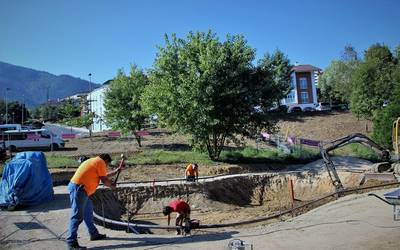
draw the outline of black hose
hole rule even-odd
[[[339,196],[342,194],[362,190],[376,188],[395,185],[400,185],[400,182],[392,182],[394,183],[389,183],[377,185],[366,187],[357,188],[341,189],[343,190],[333,192],[317,199],[311,201],[299,206],[265,217],[262,217],[254,219],[243,221],[229,223],[219,224],[199,225],[197,228],[201,229],[214,228],[230,227],[249,224],[260,222],[276,218],[308,206],[312,205],[329,197],[334,196]],[[183,227],[175,226],[164,226],[160,225],[140,224],[134,224],[125,222],[117,221],[101,217],[94,212],[93,212],[95,219],[100,221],[104,221],[108,224],[122,226],[128,228],[132,227],[136,228],[161,229],[178,229]],[[389,204],[392,205],[392,204],[382,199],[378,196],[373,194],[368,194],[375,196]]]

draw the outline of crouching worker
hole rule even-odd
[[[163,214],[168,216],[168,227],[170,224],[170,215],[172,212],[176,212],[177,214],[175,225],[178,226],[182,227],[183,222],[187,219],[188,221],[190,218],[190,208],[189,204],[181,200],[175,200],[171,202],[170,202],[168,206],[164,207],[163,212]],[[181,230],[177,229],[177,235],[181,234]]]
[[[84,221],[90,236],[90,240],[98,240],[105,239],[107,235],[99,233],[93,222],[93,205],[91,200],[89,197],[95,192],[100,180],[101,180],[104,185],[114,189],[115,187],[110,178],[118,172],[119,168],[107,173],[107,167],[112,160],[109,154],[102,154],[96,157],[91,158],[83,162],[79,167],[70,181],[68,188],[70,196],[71,212],[68,233],[66,240],[68,245],[68,249],[87,249],[79,245],[77,239],[77,234],[78,228],[82,221]]]
[[[191,182],[199,181],[198,180],[198,165],[195,163],[191,163],[186,166],[185,175],[186,181]]]

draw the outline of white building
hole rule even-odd
[[[89,104],[89,110],[91,110],[95,115],[92,126],[92,132],[100,132],[106,130],[110,130],[111,128],[105,124],[104,113],[105,109],[104,106],[105,92],[108,88],[111,81],[107,81],[100,87],[94,90],[88,94],[87,99],[87,100]]]
[[[319,77],[323,70],[311,65],[299,65],[293,67],[293,71],[291,75],[291,83],[292,89],[285,99],[283,99],[280,103],[287,106],[289,110],[294,107],[299,107],[303,110],[307,107],[315,108],[318,104],[317,93],[317,86]]]

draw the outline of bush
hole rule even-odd
[[[373,139],[379,144],[387,148],[392,148],[392,125],[395,120],[400,116],[400,86],[397,93],[388,105],[377,113],[374,119],[374,124]]]

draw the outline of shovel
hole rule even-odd
[[[121,171],[121,167],[124,165],[125,158],[124,154],[121,154],[121,158],[119,166],[119,169],[117,173],[116,178],[114,180],[113,185],[116,185],[117,183],[117,181],[119,177]]]

